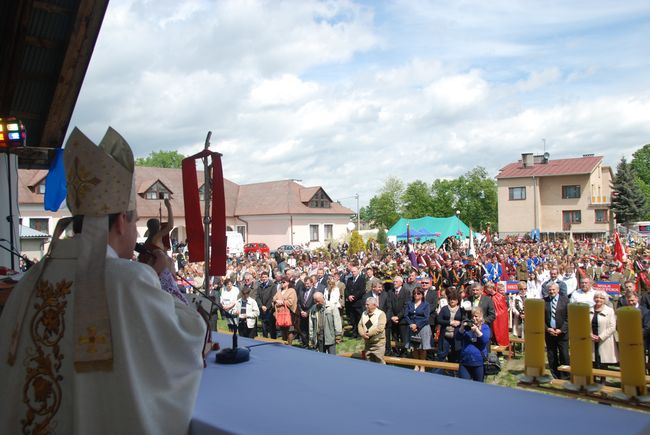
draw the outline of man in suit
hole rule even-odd
[[[329,277],[325,272],[324,268],[320,267],[319,267],[316,272],[316,281],[315,288],[317,292],[324,293],[324,292],[327,288],[327,282],[329,278]]]
[[[316,279],[314,276],[304,278],[304,288],[297,294],[298,298],[299,330],[300,338],[303,346],[307,347],[309,340],[309,311],[314,304],[314,293],[316,293],[314,286]]]
[[[559,271],[557,267],[553,267],[550,271],[550,279],[542,284],[542,297],[545,298],[549,295],[548,289],[551,284],[556,283],[558,284],[559,294],[563,296],[568,297],[568,292],[566,284],[559,278]]]
[[[391,318],[393,315],[393,310],[394,302],[392,293],[384,291],[384,286],[380,279],[376,278],[372,278],[370,281],[372,289],[363,296],[363,304],[365,307],[366,301],[369,297],[373,297],[377,299],[379,309],[385,313],[386,317],[385,333],[387,338],[386,343],[386,352],[388,355],[391,351],[390,336],[391,338]]]
[[[262,333],[264,337],[270,337],[274,339],[277,337],[275,317],[273,313],[273,298],[276,293],[277,289],[276,283],[269,279],[269,272],[261,272],[261,280],[258,287],[257,297],[256,301],[260,310],[260,317],[262,324]]]
[[[481,308],[483,315],[484,323],[491,327],[496,317],[496,310],[491,297],[483,294],[483,286],[478,282],[473,282],[470,286],[470,300],[472,308],[477,307]]]
[[[257,284],[253,278],[252,274],[247,272],[244,276],[244,279],[241,284],[239,298],[241,298],[243,290],[248,290],[249,294],[248,298],[249,297],[256,301],[257,297]]]
[[[364,276],[360,275],[358,266],[351,266],[351,275],[346,284],[345,293],[345,305],[346,311],[350,325],[352,325],[352,335],[354,338],[358,338],[357,326],[359,322],[364,307],[362,299],[366,289],[366,284]]]
[[[393,327],[392,332],[395,337],[398,350],[399,353],[404,353],[406,348],[404,348],[409,336],[409,327],[408,323],[404,318],[405,311],[409,301],[411,301],[411,293],[405,285],[401,276],[396,276],[393,281],[393,285],[394,289],[393,294],[393,304],[391,322]]]
[[[556,283],[552,283],[548,288],[548,295],[545,299],[545,337],[549,367],[554,377],[561,379],[569,379],[568,373],[558,371],[558,366],[569,364],[568,319],[568,305],[569,301],[567,297],[560,294],[560,286]]]

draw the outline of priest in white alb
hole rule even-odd
[[[26,273],[14,290],[0,317],[0,433],[87,434],[185,434],[188,430],[203,365],[202,357],[206,325],[196,310],[161,289],[159,277],[168,263],[159,255],[152,266],[131,261],[137,236],[133,155],[128,145],[117,132],[110,128],[98,147],[75,128],[65,146],[65,165],[68,188],[68,206],[74,218],[66,218],[57,225],[48,254]],[[76,234],[71,238],[61,238],[66,226],[72,223]]]

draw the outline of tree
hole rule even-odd
[[[638,185],[635,181],[635,174],[630,164],[627,163],[625,158],[623,157],[617,166],[617,171],[612,182],[612,210],[615,212],[618,223],[626,225],[638,220],[644,215],[646,204],[645,196]]]
[[[369,222],[374,225],[381,225],[385,227],[390,227],[399,220],[401,205],[401,197],[404,189],[402,181],[394,177],[390,177],[385,182],[379,194],[371,198],[368,206],[361,210],[361,216],[364,220]]]
[[[387,238],[386,231],[381,225],[378,229],[377,238],[377,242],[381,245],[382,249],[383,249],[388,242]]]
[[[497,220],[498,213],[497,200],[497,188],[495,180],[489,177],[485,168],[479,166],[471,170],[459,177],[457,187],[456,185],[458,195],[457,208],[461,213],[460,218],[467,224],[476,229],[482,229],[486,227],[488,223],[494,224]],[[497,228],[492,228],[495,232]]]
[[[408,185],[401,198],[402,204],[402,210],[404,218],[418,218],[431,215],[433,210],[433,198],[429,186],[424,182],[420,180],[416,180],[408,184]]]
[[[136,166],[140,166],[164,168],[181,168],[182,160],[186,157],[176,151],[155,151],[150,153],[148,157],[142,158],[137,158],[135,162]]]
[[[354,255],[364,250],[365,245],[364,244],[363,239],[359,233],[356,230],[352,232],[349,246],[348,251],[348,255]]]
[[[439,217],[451,216],[455,213],[457,200],[457,180],[435,179],[431,187],[432,195],[432,216]]]
[[[633,158],[630,164],[635,173],[637,182],[646,199],[646,206],[650,205],[650,144],[647,144],[638,150],[633,154]],[[645,212],[642,220],[650,220],[650,211],[647,207]]]

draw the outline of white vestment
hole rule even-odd
[[[37,263],[23,278],[13,291],[0,320],[0,434],[34,433],[71,434],[185,434],[188,429],[203,367],[202,352],[206,324],[196,311],[161,289],[159,280],[152,268],[146,265],[119,258],[109,245],[106,262],[106,290],[113,344],[113,362],[111,371],[74,372],[74,326],[75,273],[77,242],[73,239],[57,241],[50,260]],[[14,364],[8,365],[12,331],[27,305]],[[80,342],[88,345],[87,352],[93,352],[93,343],[106,338],[89,329]],[[35,290],[29,284],[42,271],[42,275]]]

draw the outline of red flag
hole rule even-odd
[[[209,180],[212,174],[211,215],[210,244],[211,251],[209,272],[211,276],[224,276],[226,272],[226,220],[224,182],[220,154],[206,150],[182,160],[183,191],[184,195],[185,217],[188,239],[189,261],[193,262],[205,260],[205,254],[204,229],[200,206],[196,168],[195,161],[204,157],[210,157],[212,162],[212,173],[204,174],[205,180]]]
[[[615,260],[616,260],[623,266],[627,261],[627,257],[624,246],[623,245],[620,239],[619,234],[616,230],[614,234],[615,238]]]

